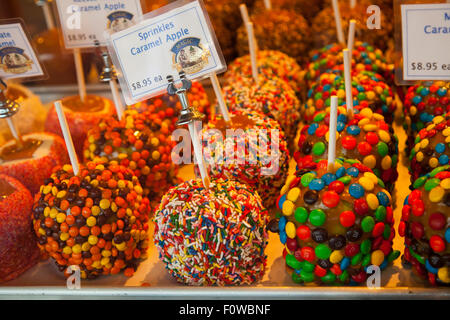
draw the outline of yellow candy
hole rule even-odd
[[[338,98],[343,99],[345,96],[345,91],[343,89],[339,89],[337,92],[337,94]]]
[[[410,109],[410,113],[411,115],[415,115],[417,112],[417,108],[414,106],[413,105]]]
[[[434,158],[429,159],[429,164],[431,168],[435,168],[439,163],[438,159],[433,157]]]
[[[101,210],[99,206],[93,206],[91,210],[92,215],[96,216],[99,215],[99,214]]]
[[[92,227],[96,225],[96,218],[92,216],[91,216],[87,218],[86,222],[87,226]]]
[[[100,208],[104,209],[104,210],[109,208],[110,206],[110,201],[107,199],[102,199],[99,204],[100,206]]]
[[[300,189],[296,187],[289,191],[287,195],[287,199],[293,202],[294,203],[296,202],[300,194]]]
[[[285,216],[289,216],[293,213],[294,209],[294,203],[288,200],[287,200],[283,203],[282,210],[282,211]]]
[[[438,277],[442,282],[446,283],[450,283],[450,272],[449,267],[443,267],[438,269]]]
[[[72,249],[73,253],[81,253],[82,249],[82,248],[80,244],[77,244],[73,246]]]
[[[450,143],[450,136],[448,136],[447,138],[446,136],[445,143]]]
[[[371,109],[369,108],[365,108],[360,111],[360,114],[366,118],[367,118],[371,119],[373,115],[373,113]]]
[[[372,265],[376,265],[379,266],[383,263],[384,259],[384,255],[383,251],[379,250],[377,250],[373,252],[371,256],[371,261]]]
[[[336,250],[332,252],[329,258],[330,262],[334,264],[338,263],[343,259],[343,255],[342,251],[338,250]]]
[[[376,159],[374,155],[367,155],[363,160],[363,164],[371,169],[373,169],[376,165]]]
[[[391,138],[388,132],[384,131],[385,130],[380,130],[378,133],[378,134],[380,138],[383,142],[388,143],[391,141]]]
[[[377,125],[373,124],[367,124],[363,126],[364,131],[371,132],[376,131],[377,129]]]
[[[419,151],[421,147],[420,148],[420,143],[417,143],[414,147],[414,149],[417,153]]]
[[[159,139],[158,139],[154,137],[153,137],[150,142],[153,147],[157,147],[159,144]]]
[[[383,170],[387,170],[387,169],[391,168],[392,164],[392,160],[390,156],[385,156],[382,160],[381,165]]]
[[[158,160],[160,158],[160,154],[159,152],[155,150],[156,151],[153,151],[152,155],[152,159],[154,160]]]
[[[444,122],[444,117],[442,116],[437,116],[435,117],[434,117],[432,121],[433,121],[434,124],[438,124],[442,122],[443,120]]]
[[[364,177],[368,177],[367,178],[371,179],[374,184],[378,184],[378,178],[374,173],[370,172],[365,172],[364,175]]]
[[[68,233],[64,232],[63,231],[60,235],[60,239],[61,241],[65,241],[69,239],[70,235]]]
[[[52,208],[49,215],[51,216],[49,217],[53,219],[56,218],[57,214],[59,213],[56,208]]]
[[[369,206],[372,210],[376,210],[379,205],[379,203],[378,199],[375,194],[371,193],[370,193],[366,196],[366,200]]]
[[[441,187],[447,190],[450,189],[450,178],[445,178],[447,179],[442,180],[440,184]]]
[[[447,128],[442,131],[442,133],[445,137],[450,136],[450,127]]]
[[[106,266],[108,263],[109,265],[110,259],[107,257],[105,257],[101,259],[101,264],[102,266]]]
[[[366,177],[362,177],[359,179],[359,183],[363,186],[364,189],[369,191],[373,190],[374,187],[374,183],[370,178]]]
[[[85,252],[90,250],[91,246],[88,242],[84,242],[82,245],[82,251],[86,251]]]
[[[286,233],[289,238],[294,239],[296,236],[296,228],[294,224],[295,223],[289,222],[286,225],[285,229]]]
[[[362,127],[367,124],[370,123],[370,119],[366,118],[363,119],[358,122],[358,126],[361,127]]]
[[[64,196],[68,193],[64,190],[60,191],[59,191],[56,196],[57,198],[61,198],[66,197]]]
[[[72,171],[72,166],[68,164],[64,165],[63,165],[62,169],[67,172],[72,172],[73,170]]]
[[[445,193],[445,191],[441,186],[437,186],[431,190],[429,194],[429,198],[431,202],[437,203],[441,201]]]
[[[421,148],[424,149],[429,145],[429,140],[427,139],[423,139],[420,143]]]
[[[423,161],[424,157],[424,154],[422,152],[418,152],[416,155],[416,160],[419,162]]]
[[[93,245],[97,244],[98,240],[97,236],[91,235],[88,238],[88,243],[91,245]]]
[[[426,128],[427,131],[429,131],[433,129],[435,128],[433,127],[437,126],[433,123],[429,124]]]
[[[366,96],[368,100],[374,100],[375,96],[376,96],[374,92],[372,91],[368,91],[367,93],[366,91]]]
[[[66,217],[67,216],[63,213],[61,212],[56,215],[56,219],[58,223],[63,223],[65,221]]]
[[[71,247],[67,246],[63,248],[63,253],[66,254],[70,255],[72,252],[72,251]]]
[[[384,120],[384,116],[378,113],[374,113],[373,116],[374,119],[377,120]]]

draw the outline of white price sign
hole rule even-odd
[[[40,76],[44,76],[43,70],[37,57],[21,24],[19,23],[14,23],[10,24],[0,24],[0,78],[5,79],[24,78]]]
[[[142,9],[140,4],[140,0],[72,0],[56,0],[59,17],[64,37],[65,48],[86,48],[95,46],[95,41],[99,41],[100,45],[106,45],[105,34],[112,33],[123,30],[135,24],[142,15]]]
[[[413,4],[409,5],[401,5],[402,21],[403,63],[403,76],[404,80],[450,80],[450,4]]]
[[[226,70],[226,65],[224,59],[208,17],[200,1],[181,0],[154,11],[146,15],[144,20],[132,27],[111,35],[109,43],[109,48],[114,64],[118,70],[119,79],[125,99],[128,105],[164,93],[168,84],[166,77],[171,74],[177,78],[179,71],[184,71],[191,80],[207,76],[212,73],[218,73]]]

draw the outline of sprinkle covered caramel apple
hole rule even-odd
[[[234,181],[212,180],[208,189],[204,188],[200,179],[187,181],[170,189],[164,197],[155,214],[155,228],[154,241],[159,253],[159,257],[165,264],[167,269],[179,282],[190,285],[230,285],[253,284],[263,277],[266,266],[266,256],[264,252],[267,242],[266,224],[268,220],[268,213],[263,207],[258,193],[253,191],[243,184]]]
[[[259,75],[271,79],[269,78],[277,77],[287,82],[297,95],[299,99],[304,95],[303,92],[306,91],[305,85],[302,76],[302,71],[298,63],[292,58],[280,51],[270,50],[259,50],[257,58],[258,70]],[[230,64],[228,66],[228,71],[226,72],[224,77],[227,84],[231,85],[245,78],[252,78],[252,69],[250,55],[246,55],[236,59]]]
[[[339,3],[342,27],[344,35],[348,34],[349,21],[353,19],[356,20],[355,37],[357,39],[361,39],[383,50],[387,49],[390,37],[392,39],[393,22],[387,20],[383,11],[380,11],[381,29],[369,29],[367,26],[367,21],[368,17],[367,10],[368,5],[363,3],[358,3],[352,10],[346,1],[340,1]],[[316,15],[311,24],[311,30],[314,46],[319,48],[337,41],[337,34],[334,13],[333,9],[331,5],[325,5],[323,10]]]
[[[173,126],[171,118],[161,117],[159,113],[153,113],[150,106],[149,109],[140,113],[136,110],[126,110],[120,122],[115,116],[103,119],[98,125],[88,132],[84,153],[84,160],[92,160],[99,158],[104,161],[117,160],[122,165],[130,168],[138,178],[144,190],[144,195],[153,200],[157,200],[173,185],[177,183],[176,175],[178,168],[171,162],[171,152],[176,142],[170,139],[170,130]]]
[[[116,113],[113,102],[103,97],[92,95],[87,95],[84,102],[81,101],[79,96],[74,96],[66,97],[61,100],[72,138],[79,158],[81,159],[83,154],[83,148],[88,130],[94,128],[103,119]],[[45,130],[59,135],[62,137],[62,133],[54,105],[52,104],[47,117],[45,125]]]
[[[11,140],[0,147],[0,173],[6,174],[15,178],[21,182],[33,195],[38,192],[40,187],[52,172],[54,167],[63,165],[69,161],[64,140],[60,137],[50,133],[43,132],[39,133],[31,133],[22,136],[22,146],[19,146],[15,140]]]
[[[382,76],[388,84],[392,86],[394,83],[394,65],[389,63],[386,59],[382,51],[365,42],[356,41],[353,48],[352,57],[352,68],[355,72],[366,71],[372,71]],[[307,64],[305,78],[309,83],[313,83],[315,81],[324,73],[330,73],[334,70],[343,70],[343,55],[342,50],[346,48],[342,44],[334,43],[325,46],[320,49],[314,50],[310,53],[311,57],[311,61]]]
[[[412,191],[406,199],[402,211],[402,218],[398,229],[400,236],[405,236],[405,249],[403,257],[402,257],[404,264],[412,264],[414,272],[423,278],[427,278],[432,285],[450,285],[450,230],[449,226],[450,212],[450,165],[434,168],[430,173],[415,180],[412,187]]]
[[[413,182],[420,177],[428,173],[437,167],[450,164],[450,111],[446,115],[434,117],[432,121],[424,128],[420,130],[416,136],[415,144],[411,152],[410,159],[411,162],[410,167],[411,178]]]
[[[390,195],[383,187],[383,183],[367,167],[348,159],[333,172],[327,170],[327,160],[317,163],[315,168],[298,171],[294,176],[290,176],[282,190],[277,204],[281,211],[279,219],[272,220],[269,224],[269,230],[279,233],[281,242],[285,245],[283,255],[292,274],[293,281],[297,283],[338,284],[364,283],[367,277],[366,268],[370,265],[377,265],[383,270],[387,265],[398,257],[400,253],[392,249],[392,240],[395,234],[393,214]]]
[[[427,82],[409,87],[403,103],[405,118],[404,127],[408,135],[407,143],[410,148],[414,146],[415,134],[425,127],[427,123],[432,121],[435,116],[443,115],[448,112],[450,112],[450,82],[436,81],[434,82]]]
[[[215,179],[233,179],[246,184],[259,193],[266,209],[272,207],[287,176],[289,165],[289,153],[283,132],[276,121],[255,111],[234,110],[230,115],[231,123],[227,124],[221,116],[208,123],[202,133],[205,148],[204,153],[213,159],[220,156],[219,160],[208,165],[209,175]],[[217,131],[212,129],[220,130],[221,135],[217,137]],[[240,150],[240,145],[244,146],[245,150]],[[209,132],[214,136],[208,136]],[[243,161],[239,160],[241,156]]]
[[[300,103],[291,87],[282,80],[274,77],[270,79],[262,78],[257,86],[251,78],[244,78],[238,81],[234,84],[223,88],[225,101],[231,110],[238,108],[260,112],[278,121],[285,133],[289,146],[296,136],[297,129],[300,119]],[[242,83],[247,83],[247,85],[242,85]]]
[[[100,275],[116,274],[123,270],[126,276],[131,276],[137,268],[139,261],[146,257],[148,221],[150,210],[148,199],[143,196],[143,190],[138,180],[129,169],[113,161],[109,163],[89,162],[80,168],[80,173],[75,177],[71,165],[65,165],[54,172],[41,188],[40,192],[35,198],[35,203],[33,207],[33,225],[40,245],[54,260],[60,271],[66,271],[67,266],[74,265],[80,266],[81,277],[91,279]]]
[[[33,199],[29,191],[17,180],[4,174],[0,174],[0,283],[14,279],[36,264],[39,259],[39,251],[34,233],[31,227],[31,211],[33,203]]]
[[[347,114],[345,107],[338,107],[337,130],[336,157],[340,158],[353,159],[358,160],[373,171],[389,188],[393,188],[394,184],[398,177],[397,167],[398,159],[398,140],[392,129],[384,120],[383,116],[373,112],[368,108],[362,109],[360,113],[354,115],[351,119]],[[299,169],[307,167],[313,162],[315,162],[319,159],[326,159],[328,154],[330,117],[329,111],[322,111],[315,114],[311,123],[303,127],[300,133],[300,137],[298,142],[299,150],[294,155]]]
[[[250,19],[254,25],[254,33],[258,44],[258,48],[262,50],[277,50],[282,52],[297,60],[300,63],[305,62],[310,42],[310,29],[306,20],[299,14],[292,11],[277,9],[272,9],[251,16]],[[249,53],[248,45],[248,39],[245,26],[241,25],[237,32],[237,49],[240,57]]]
[[[391,88],[386,84],[381,76],[375,73],[367,71],[352,73],[352,87],[353,105],[354,109],[360,110],[368,107],[374,112],[381,114],[390,125],[393,121],[395,112],[397,105]],[[333,94],[338,96],[338,106],[345,105],[346,98],[345,91],[345,80],[342,72],[338,71],[337,73],[325,73],[321,75],[318,81],[313,84],[308,92],[304,112],[303,118],[306,123],[310,122],[316,112],[322,110],[330,105],[330,98]]]

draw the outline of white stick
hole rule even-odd
[[[352,19],[351,19],[349,24],[349,28],[348,37],[347,47],[349,50],[351,55],[352,55],[354,43],[355,34],[356,20]]]
[[[6,120],[10,130],[14,138],[19,146],[20,148],[22,145],[22,141],[20,135],[20,134],[13,121],[10,117],[7,117]]]
[[[62,105],[60,100],[54,102],[55,107],[58,117],[60,125],[64,138],[67,149],[74,173],[76,175],[78,175],[79,169],[79,165],[73,142],[68,126],[66,118],[62,109]]]
[[[109,81],[110,86],[117,114],[119,120],[121,120],[123,115],[123,105],[120,96],[118,88],[116,83],[115,80],[110,80],[112,81]]]
[[[356,0],[350,0],[350,8],[353,9],[356,5]]]
[[[264,4],[266,9],[269,10],[271,10],[272,9],[271,0],[264,0]]]
[[[191,139],[193,144],[195,157],[197,161],[197,165],[198,165],[202,180],[205,187],[205,188],[209,188],[209,177],[203,160],[202,149],[198,136],[198,133],[196,128],[195,121],[191,121],[193,122],[188,123],[189,133],[190,131]]]
[[[329,132],[328,153],[328,166],[329,168],[334,166],[335,161],[336,157],[336,143],[337,121],[337,115],[338,97],[334,95],[335,96],[331,96],[331,100],[330,113]]]
[[[252,73],[255,83],[257,84],[259,83],[258,74],[257,58],[257,54],[255,46],[255,41],[253,41],[254,37],[253,23],[251,22],[250,22],[246,24],[248,36],[249,47],[251,62],[252,69]]]
[[[246,25],[250,22],[250,20],[247,7],[245,4],[240,4],[239,8],[240,10],[241,16],[243,20],[245,26]]]
[[[42,8],[45,20],[47,27],[48,30],[54,29],[55,27],[55,25],[48,2],[44,2],[46,3],[43,3]]]
[[[83,69],[82,60],[80,50],[79,48],[75,48],[74,50],[73,48],[74,60],[76,69],[76,73],[78,85],[78,88],[81,101],[85,102],[86,94],[86,86]]]
[[[338,42],[342,44],[345,44],[344,34],[343,32],[341,18],[338,4],[337,0],[332,0],[332,5],[334,13]]]
[[[353,114],[353,104],[352,89],[351,68],[351,59],[350,52],[348,49],[344,49],[343,51],[344,65],[344,72],[345,86],[346,98],[347,112],[351,117]]]
[[[231,120],[229,113],[223,94],[222,89],[216,74],[212,73],[211,75],[210,73],[210,77],[216,97],[218,101],[219,106],[225,121],[228,122]]]

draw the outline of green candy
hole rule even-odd
[[[314,274],[311,272],[306,272],[306,270],[302,270],[300,273],[300,278],[305,282],[312,282],[314,279]]]
[[[297,207],[295,211],[294,216],[297,222],[298,221],[300,223],[304,223],[307,221],[308,217],[308,212],[306,208],[302,207]]]
[[[303,270],[309,273],[312,273],[314,271],[315,267],[315,265],[307,261],[303,261],[302,270],[303,272]]]
[[[283,216],[281,212],[276,212],[275,217],[277,218],[281,218]]]
[[[409,250],[412,256],[414,256],[420,263],[424,265],[425,263],[425,258],[419,255],[412,250],[410,246],[409,249]]]
[[[346,185],[350,183],[351,181],[351,177],[349,176],[345,176],[338,179],[338,181],[340,181]]]
[[[351,265],[353,266],[357,265],[361,262],[363,255],[360,251],[359,253],[352,257],[351,261]]]
[[[382,187],[383,188],[385,188],[385,185],[383,181],[379,178],[378,179],[378,185]]]
[[[286,263],[287,265],[295,270],[299,270],[301,267],[300,261],[297,260],[294,255],[291,254],[287,254],[286,257]]]
[[[368,265],[369,265],[369,264],[371,261],[371,257],[370,253],[368,254],[366,254],[363,258],[361,264],[364,267]]]
[[[323,154],[325,152],[326,146],[323,142],[316,142],[313,146],[312,151],[314,155],[319,156]]]
[[[322,226],[324,223],[326,219],[326,214],[320,209],[314,209],[316,210],[312,210],[309,216],[309,220],[311,224],[317,227]]]
[[[416,189],[422,187],[425,183],[427,179],[426,175],[421,177],[415,180],[413,184],[413,188]]]
[[[390,226],[386,224],[384,228],[383,234],[383,238],[386,240],[389,239],[389,238],[391,234],[391,230]]]
[[[300,276],[295,272],[293,272],[292,275],[292,279],[294,283],[301,283],[302,281]]]
[[[375,212],[375,220],[383,222],[385,220],[386,216],[386,208],[383,206],[378,206],[378,207]]]
[[[432,179],[430,179],[425,183],[424,188],[426,191],[430,191],[436,187],[440,184],[440,179],[434,178]]]
[[[362,220],[361,225],[361,227],[364,232],[368,232],[367,233],[372,231],[375,225],[375,221],[374,220],[371,216],[367,216]]]
[[[368,254],[370,252],[371,246],[371,241],[370,239],[366,239],[361,243],[360,248],[361,253],[366,254]]]
[[[321,280],[325,283],[331,283],[335,281],[336,279],[335,273],[334,275],[331,271],[328,271],[326,275],[322,277],[321,276]]]
[[[339,279],[342,283],[346,283],[349,277],[348,271],[346,270],[344,270],[340,276],[339,274]]]
[[[388,148],[387,144],[383,142],[379,142],[377,145],[377,150],[379,154],[379,155],[383,157],[387,155],[389,150],[388,149]]]
[[[308,187],[310,182],[315,178],[315,174],[310,172],[311,173],[307,173],[302,176],[300,182],[301,180],[301,184],[305,187]]]
[[[445,166],[438,167],[434,169],[430,172],[430,177],[433,177],[440,172],[447,170],[450,166],[449,165],[445,165]]]
[[[325,118],[326,114],[323,112],[318,114],[314,117],[313,121],[315,122],[319,122],[321,121]]]
[[[388,262],[391,262],[397,259],[400,255],[400,251],[396,250],[392,251],[388,256],[388,259],[387,257]]]
[[[374,174],[379,178],[381,175],[381,170],[378,168],[374,168],[372,169]]]
[[[321,92],[317,92],[314,96],[314,99],[317,100],[322,98],[322,93]]]
[[[331,249],[325,244],[319,244],[315,249],[315,254],[319,259],[323,259],[324,260],[328,259],[331,253]]]

